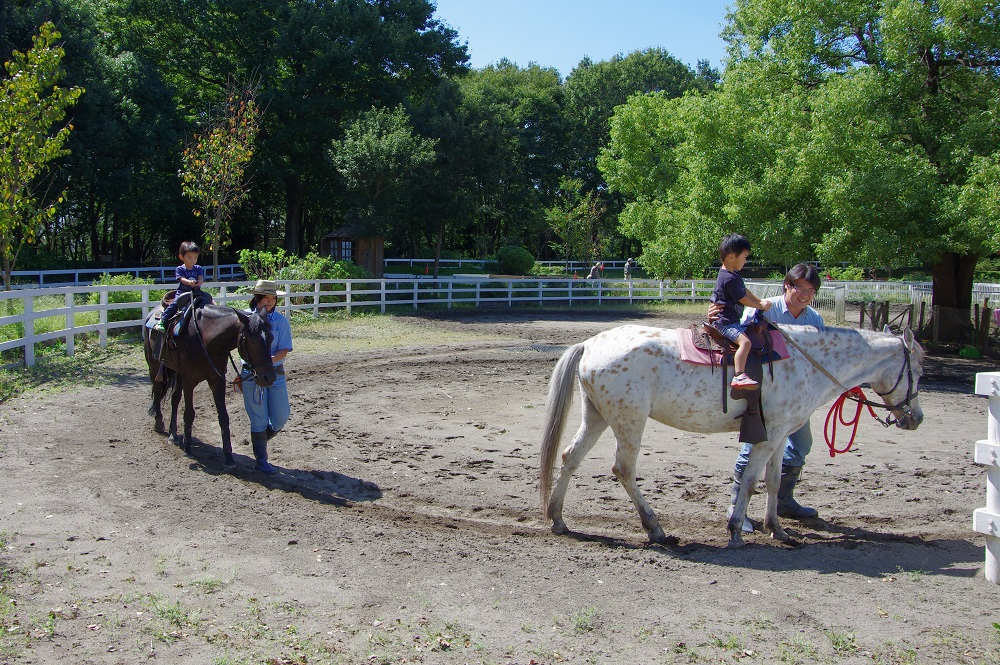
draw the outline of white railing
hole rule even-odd
[[[296,312],[317,316],[324,311],[367,309],[383,312],[396,307],[512,306],[517,305],[557,306],[597,304],[707,300],[715,282],[708,280],[681,280],[674,282],[654,280],[595,280],[542,278],[493,280],[485,276],[481,279],[464,277],[439,279],[279,280],[280,288],[289,292],[278,303],[285,315]],[[156,307],[164,290],[163,285],[137,284],[133,285],[63,287],[0,292],[0,313],[13,312],[0,319],[0,352],[23,349],[23,361],[27,366],[35,363],[35,344],[64,339],[67,355],[73,355],[76,335],[97,333],[100,346],[106,346],[108,331],[141,326],[150,311]],[[242,307],[247,303],[252,282],[209,282],[203,287],[219,303]],[[843,288],[824,287],[817,297],[817,306],[827,311],[833,310],[837,323],[843,322]],[[760,282],[751,284],[763,296],[780,293],[780,283],[770,284]],[[109,321],[109,312],[134,309],[138,315],[125,320]],[[40,326],[41,319],[56,319]]]
[[[89,284],[98,279],[104,274],[117,275],[130,275],[136,278],[151,278],[160,283],[174,282],[176,266],[113,268],[107,267],[53,270],[18,270],[11,273],[13,279],[19,281],[12,286],[17,289],[63,286],[75,286]],[[213,266],[204,266],[207,278],[214,281],[242,279],[245,275],[240,264],[219,265],[219,275],[217,279],[212,275]]]

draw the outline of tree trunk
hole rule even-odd
[[[971,319],[972,289],[975,269],[979,255],[971,254],[961,254],[946,251],[932,268],[933,290],[932,304],[937,308],[939,340],[946,342],[962,342],[971,335],[972,329]]]
[[[288,254],[297,256],[299,252],[299,243],[303,198],[303,189],[300,174],[294,173],[285,178],[286,212],[286,223],[284,243],[284,249]]]

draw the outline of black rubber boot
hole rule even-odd
[[[269,475],[278,473],[276,469],[268,463],[267,448],[267,432],[251,432],[251,439],[253,451],[256,461],[256,469],[260,472]]]
[[[727,518],[731,516],[740,490],[743,472],[736,471],[734,474],[734,480],[731,492],[731,504],[727,512]],[[754,529],[753,525],[749,518],[745,516],[742,528],[742,533],[752,533]]]
[[[783,465],[778,494],[778,516],[798,519],[807,518],[813,518],[818,516],[818,511],[812,508],[806,507],[797,503],[794,497],[794,489],[798,481],[802,468],[801,466],[791,466]]]

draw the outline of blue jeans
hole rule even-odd
[[[809,453],[813,444],[813,440],[809,424],[808,423],[800,429],[790,435],[786,440],[782,462],[783,466],[804,467],[806,457]],[[752,445],[748,443],[744,443],[736,461],[735,470],[738,474],[742,474],[747,466]]]
[[[285,375],[279,374],[272,386],[265,388],[258,387],[249,373],[245,370],[242,374],[243,380],[243,395],[245,407],[250,421],[251,432],[264,432],[269,426],[274,432],[282,429],[289,418],[290,408]]]

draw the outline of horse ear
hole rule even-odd
[[[908,327],[910,326],[905,326],[902,332],[904,342],[907,347],[911,349],[914,347],[915,337],[914,332]]]
[[[244,312],[236,308],[232,308],[237,315],[243,325],[247,325],[249,321],[249,316]]]
[[[882,332],[887,333],[892,333],[891,327],[887,324],[884,327]]]

